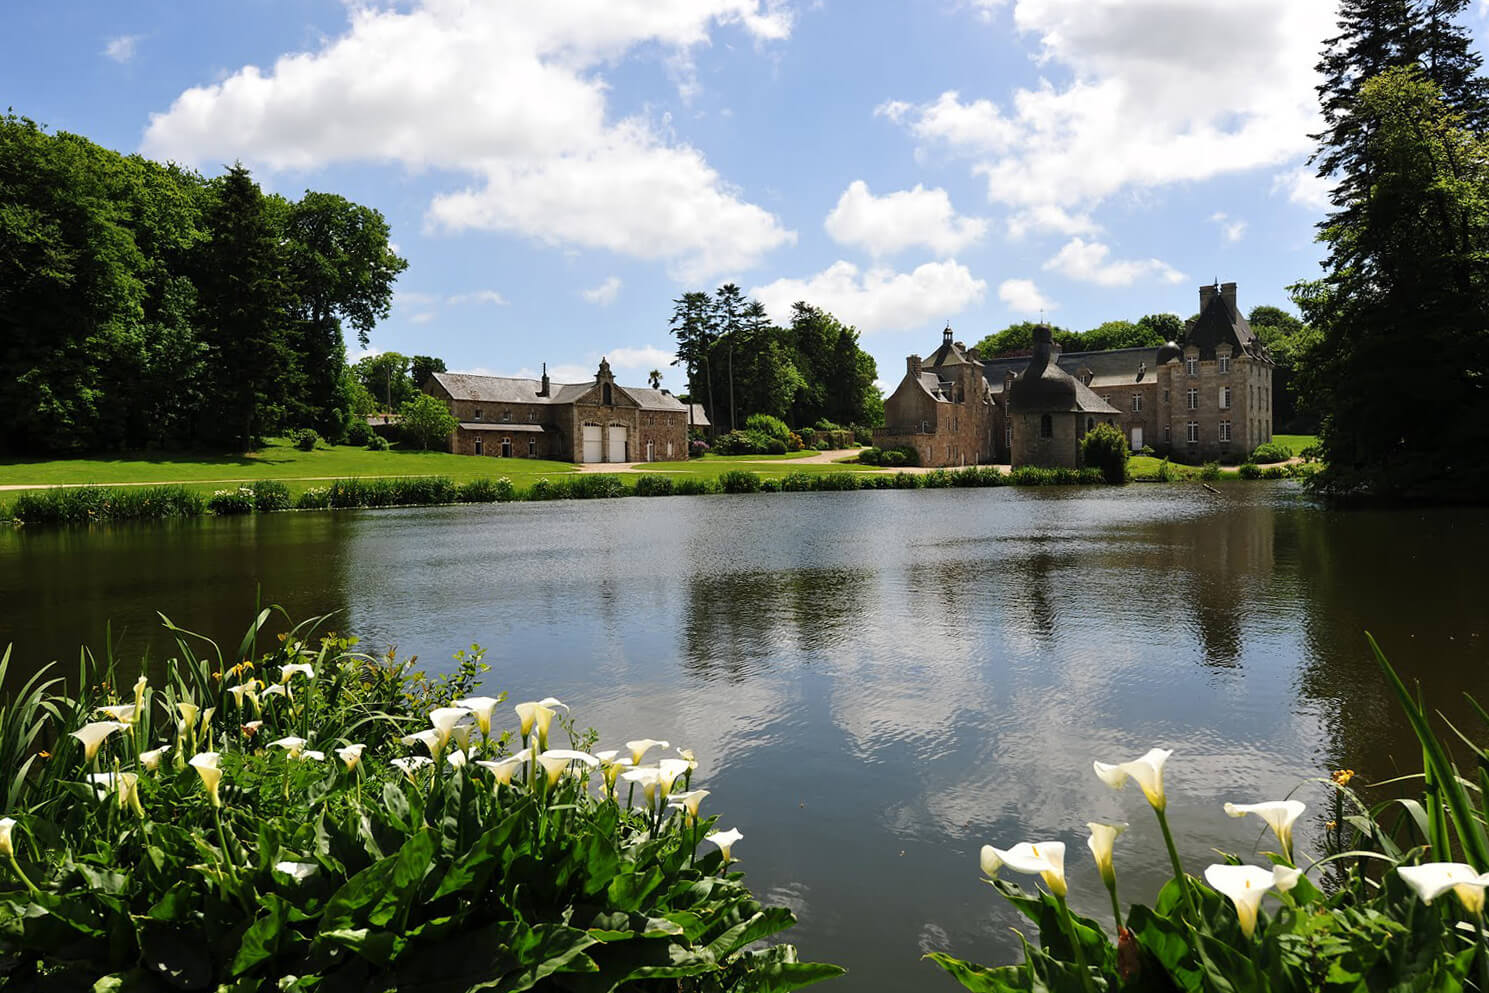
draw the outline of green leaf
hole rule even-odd
[[[209,988],[213,983],[215,967],[200,930],[173,923],[162,922],[147,918],[136,918],[141,959],[144,965],[176,990],[200,990]]]
[[[244,934],[231,966],[233,976],[241,976],[260,963],[273,959],[282,947],[286,934],[289,903],[272,894],[261,894],[260,906],[266,912],[257,917]]]
[[[431,899],[436,900],[455,892],[465,891],[474,893],[483,889],[505,853],[514,829],[526,815],[526,810],[512,814],[480,836],[461,857],[457,859],[444,876]]]
[[[965,989],[978,993],[1021,993],[1035,989],[1031,981],[1032,971],[1019,966],[985,967],[964,961],[943,953],[933,952],[923,957],[934,962],[959,982]]]

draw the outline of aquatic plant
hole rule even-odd
[[[1391,799],[1369,807],[1350,785],[1354,773],[1343,769],[1326,781],[1334,800],[1322,857],[1297,865],[1293,832],[1305,804],[1292,798],[1223,806],[1231,817],[1258,816],[1274,834],[1279,848],[1267,866],[1249,865],[1229,854],[1194,878],[1185,871],[1168,825],[1164,770],[1172,752],[1156,748],[1131,762],[1093,764],[1099,779],[1116,790],[1135,780],[1155,815],[1174,871],[1151,906],[1133,905],[1124,912],[1117,895],[1115,843],[1127,826],[1090,823],[1087,843],[1111,901],[1114,942],[1097,922],[1068,910],[1063,843],[1021,843],[1007,850],[984,845],[979,862],[991,885],[1039,927],[1039,945],[1025,941],[1022,963],[988,968],[937,951],[927,956],[970,990],[1093,993],[1104,990],[1254,991],[1258,993],[1388,990],[1436,991],[1489,990],[1489,939],[1484,920],[1485,889],[1489,887],[1489,774],[1485,751],[1466,739],[1480,763],[1472,780],[1456,767],[1428,720],[1423,703],[1403,684],[1371,638],[1376,661],[1423,746],[1425,794],[1415,799]],[[997,877],[1003,869],[1041,875],[1046,890],[1031,894]],[[1428,853],[1465,861],[1423,861]],[[1472,704],[1488,724],[1489,713]],[[1456,900],[1436,901],[1450,891]]]
[[[456,674],[431,680],[401,661],[358,653],[353,639],[317,634],[321,621],[295,625],[266,653],[257,649],[272,611],[265,609],[233,652],[166,622],[178,653],[150,677],[120,681],[116,665],[83,663],[71,693],[48,667],[0,702],[0,983],[13,990],[359,991],[368,989],[609,991],[614,990],[786,991],[842,973],[836,966],[800,962],[792,945],[762,943],[795,921],[789,909],[761,906],[730,866],[737,837],[699,809],[706,792],[688,787],[698,763],[691,753],[646,738],[627,743],[627,768],[652,784],[638,795],[616,788],[619,750],[592,754],[593,734],[580,733],[553,698],[518,705],[500,728],[502,695],[476,696],[481,651],[462,652]],[[649,766],[629,761],[661,748]],[[561,733],[570,747],[547,747]]]

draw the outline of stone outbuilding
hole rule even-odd
[[[1082,465],[1081,442],[1087,432],[1100,423],[1115,424],[1120,412],[1057,363],[1058,349],[1053,343],[1051,329],[1042,325],[1034,331],[1034,351],[1023,371],[1010,381],[1005,392],[1012,465],[1077,468]]]
[[[910,448],[917,452],[919,465],[954,466],[989,463],[997,460],[996,427],[997,413],[992,392],[976,352],[953,340],[954,334],[949,326],[944,330],[942,346],[925,358],[913,355],[907,358],[907,374],[885,404],[886,424],[873,432],[875,446],[883,449]]]
[[[688,407],[666,390],[617,385],[607,360],[602,359],[593,382],[574,384],[553,384],[545,371],[539,380],[436,372],[424,386],[424,391],[446,402],[458,423],[448,442],[452,453],[481,456],[522,457],[589,463],[610,463],[662,461],[687,458]]]

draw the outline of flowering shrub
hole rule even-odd
[[[1292,833],[1305,804],[1292,799],[1223,805],[1229,816],[1260,818],[1277,844],[1263,867],[1226,854],[1196,879],[1182,865],[1166,817],[1165,764],[1173,752],[1155,748],[1131,762],[1093,764],[1095,775],[1114,790],[1133,780],[1140,788],[1166,844],[1173,874],[1151,906],[1133,905],[1124,912],[1118,896],[1115,847],[1126,823],[1089,822],[1087,844],[1111,903],[1113,943],[1099,922],[1072,913],[1067,904],[1066,845],[1057,841],[1020,842],[1005,849],[986,844],[981,851],[980,868],[997,891],[1039,926],[1039,946],[1026,943],[1023,963],[988,969],[939,952],[928,956],[970,990],[1093,993],[1104,990],[1250,991],[1393,990],[1436,991],[1489,990],[1489,939],[1484,926],[1485,889],[1489,887],[1489,813],[1429,727],[1427,713],[1371,641],[1377,661],[1422,743],[1429,792],[1419,800],[1388,801],[1370,809],[1350,786],[1354,773],[1342,769],[1326,782],[1334,796],[1323,858],[1301,863]],[[1039,876],[1046,889],[1031,894],[1001,878],[1007,872]],[[1382,826],[1388,809],[1412,813],[1395,834]],[[1466,862],[1446,861],[1457,851]]]
[[[696,439],[689,442],[689,458],[701,458],[710,451],[710,446],[707,442],[700,439]]]
[[[207,501],[207,508],[213,514],[222,516],[254,513],[254,492],[249,486],[240,486],[235,488],[216,490]]]
[[[503,696],[470,695],[481,667],[479,648],[462,654],[459,679],[429,682],[401,664],[356,653],[350,639],[312,638],[314,623],[292,627],[275,651],[253,656],[266,610],[233,656],[192,654],[196,638],[171,626],[181,654],[167,665],[162,684],[115,685],[108,674],[89,673],[77,697],[61,694],[43,671],[0,709],[0,968],[6,989],[294,991],[329,990],[790,990],[842,973],[836,966],[798,962],[794,947],[760,943],[794,923],[789,909],[761,906],[731,867],[742,835],[703,809],[710,792],[693,787],[698,761],[688,750],[644,737],[598,752],[551,697],[503,709]]]

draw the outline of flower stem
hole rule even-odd
[[[1187,916],[1195,920],[1195,910],[1187,879],[1181,864],[1173,838],[1163,809],[1155,807],[1155,812],[1170,858],[1173,871],[1181,892]]]
[[[1477,957],[1479,964],[1480,980],[1479,985],[1481,990],[1489,991],[1489,938],[1486,938],[1483,911],[1479,910],[1474,914],[1479,938],[1479,948]]]
[[[1073,919],[1070,914],[1065,898],[1057,896],[1055,899],[1060,911],[1061,920],[1068,939],[1071,944],[1075,961],[1080,973],[1082,985],[1087,993],[1095,993],[1082,947],[1078,937]]]
[[[12,852],[9,856],[9,863],[12,870],[23,883],[32,895],[36,895],[40,892],[35,885],[26,875],[22,870],[14,854]]]
[[[1115,879],[1109,887],[1107,887],[1111,901],[1113,914],[1116,927],[1116,932],[1119,938],[1123,930],[1123,924],[1122,917]]]

